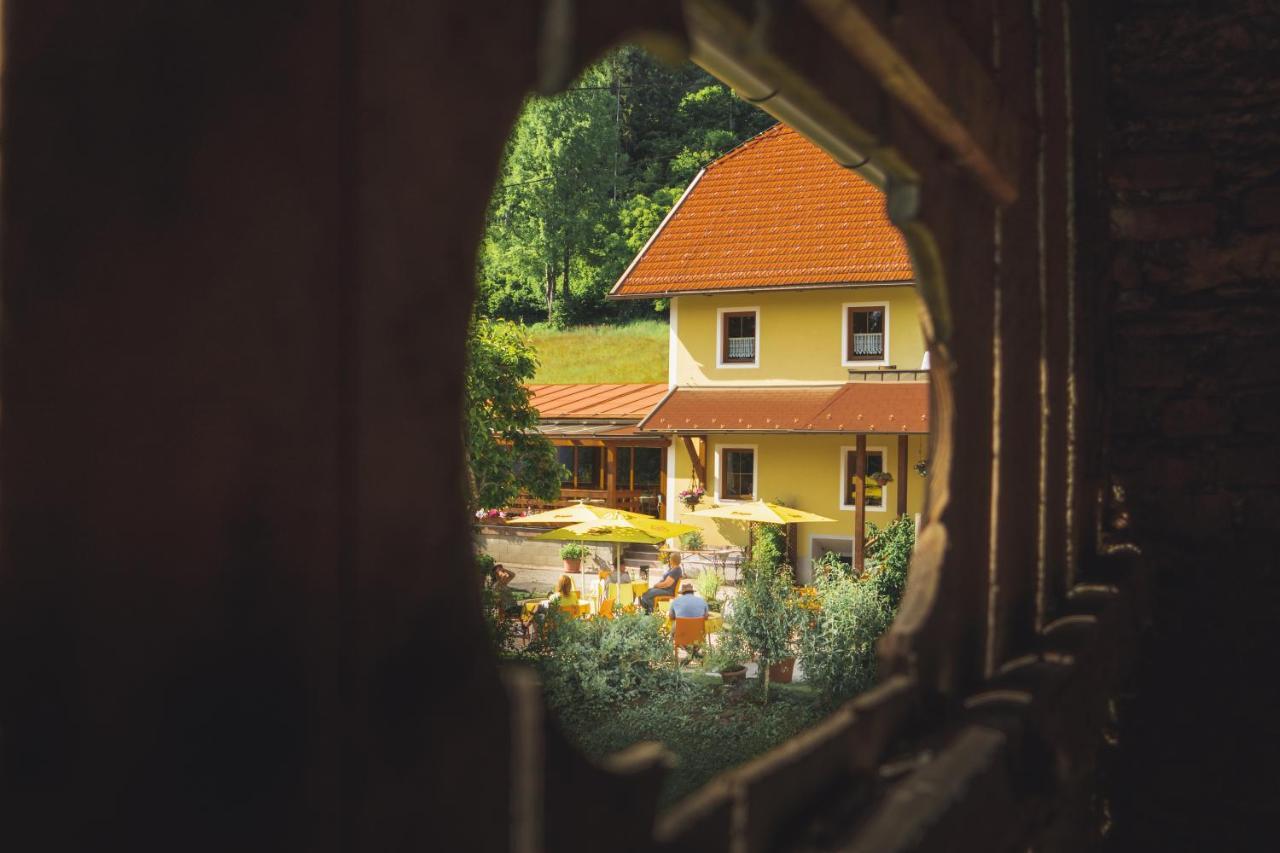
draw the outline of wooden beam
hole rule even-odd
[[[990,74],[959,33],[941,15],[912,8],[879,21],[852,0],[804,0],[809,11],[871,76],[938,141],[950,150],[956,162],[969,170],[1000,204],[1011,204],[1018,196],[1016,161],[1026,126],[1010,111]]]
[[[898,436],[898,445],[897,449],[898,455],[897,478],[899,485],[897,499],[897,510],[896,514],[899,518],[907,513],[908,451],[908,436],[903,434]]]
[[[610,507],[617,507],[617,470],[618,448],[610,444],[605,444],[605,451],[606,504]],[[631,487],[629,482],[627,488]]]
[[[707,484],[705,455],[707,446],[707,437],[700,437],[702,445],[702,454],[698,451],[692,436],[685,435],[681,437],[692,464],[694,477],[697,483],[705,488]]]
[[[853,546],[853,570],[856,575],[861,574],[865,568],[864,560],[865,542],[865,477],[867,468],[866,435],[860,432],[856,437],[855,451],[856,461],[854,478],[855,486],[855,516]]]

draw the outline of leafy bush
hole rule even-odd
[[[866,555],[869,581],[874,584],[880,594],[887,598],[896,611],[906,583],[908,565],[915,545],[915,524],[909,516],[903,516],[881,528],[870,522]]]
[[[761,667],[767,667],[770,663],[785,659],[793,654],[793,636],[801,617],[800,613],[792,604],[792,585],[788,573],[780,571],[753,552],[753,559],[744,571],[733,602],[732,614],[726,619],[726,635],[728,642],[759,658]],[[768,697],[769,677],[765,668],[764,689],[766,702]]]
[[[724,580],[719,571],[714,568],[709,567],[704,569],[691,581],[696,591],[707,601],[709,606],[716,604],[718,593],[723,584]]]
[[[895,607],[871,580],[854,580],[849,573],[832,571],[819,576],[815,585],[820,606],[801,629],[799,643],[799,658],[807,680],[833,702],[849,697],[874,685],[876,671],[875,643],[889,626],[895,614]]]
[[[851,572],[851,563],[838,554],[828,551],[822,556],[812,561],[815,581],[831,574],[837,575],[850,576]]]
[[[601,712],[621,702],[633,699],[657,689],[664,677],[670,679],[669,666],[673,655],[670,640],[661,631],[661,617],[638,614],[620,614],[617,618],[584,620],[553,618],[552,624],[542,626],[539,635],[545,638],[541,666],[548,704],[558,711],[571,709],[577,712]]]
[[[482,577],[487,578],[493,574],[494,568],[497,564],[496,560],[491,555],[483,553],[477,553],[476,558],[477,567],[480,571]]]
[[[682,549],[688,551],[695,551],[702,550],[705,544],[703,536],[701,532],[696,530],[685,533],[680,536],[680,541]]]

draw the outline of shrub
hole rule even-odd
[[[875,644],[894,618],[895,607],[871,580],[855,580],[846,572],[829,572],[817,579],[816,584],[820,607],[800,630],[799,657],[807,680],[833,702],[844,699],[874,685],[876,670]]]
[[[812,561],[815,581],[830,574],[850,576],[851,572],[851,563],[838,554],[828,551],[822,556]]]
[[[718,593],[723,583],[723,578],[717,569],[711,568],[705,568],[691,581],[698,593],[708,602],[709,606],[716,603]]]
[[[767,703],[769,682],[767,668],[770,663],[785,659],[793,654],[793,635],[802,615],[792,604],[792,586],[789,575],[770,565],[753,552],[753,559],[744,572],[735,596],[731,616],[727,618],[726,635],[730,643],[759,658],[761,667],[765,668],[764,692]]]
[[[661,617],[638,614],[621,614],[617,618],[582,620],[556,618],[539,633],[545,638],[541,668],[549,705],[556,710],[571,710],[578,713],[601,712],[618,703],[638,697],[657,688],[671,659],[671,642],[661,631]]]
[[[488,554],[482,553],[477,553],[476,562],[478,568],[483,578],[489,578],[493,573],[494,568],[497,564],[495,558]]]
[[[680,536],[680,540],[682,549],[688,551],[695,551],[702,550],[705,544],[703,536],[701,532],[695,530],[685,533]]]
[[[905,587],[908,566],[915,544],[915,524],[909,516],[902,516],[883,527],[877,527],[874,523],[870,523],[866,556],[869,566],[868,579],[896,610]]]

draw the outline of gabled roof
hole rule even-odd
[[[543,419],[639,419],[645,416],[668,391],[667,383],[649,383],[645,384],[532,384],[527,386],[531,393],[531,402]]]
[[[681,293],[881,282],[908,282],[914,279],[906,246],[900,232],[889,223],[882,192],[850,169],[845,168],[790,127],[778,123],[709,165],[700,173],[610,293],[617,298],[652,298]]]
[[[927,381],[907,382],[851,382],[841,386],[696,388],[680,387],[664,399],[638,427],[644,431],[664,433],[715,433],[807,432],[818,433],[928,433],[929,385]]]

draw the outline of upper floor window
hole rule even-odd
[[[855,365],[861,363],[887,363],[888,351],[888,306],[883,304],[855,304],[845,304],[844,331],[844,360],[847,365]]]
[[[758,309],[751,308],[743,309],[722,309],[719,313],[719,324],[718,367],[753,367],[758,364],[759,344],[759,332]]]
[[[756,455],[754,448],[721,448],[720,455],[719,500],[740,500],[747,501],[754,500],[756,477],[755,469]]]

